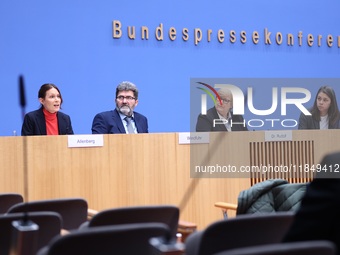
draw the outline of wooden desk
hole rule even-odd
[[[227,201],[236,204],[239,192],[250,187],[254,181],[250,176],[246,178],[190,178],[190,168],[195,164],[213,164],[220,162],[238,167],[257,164],[283,164],[311,162],[318,163],[326,153],[340,150],[340,138],[338,130],[318,131],[320,130],[303,131],[295,130],[293,134],[293,141],[287,142],[265,142],[263,131],[223,133],[210,133],[210,144],[182,145],[178,143],[178,133],[166,133],[123,135],[104,135],[104,146],[91,148],[67,148],[67,136],[5,137],[0,137],[0,159],[2,163],[0,171],[0,192],[18,192],[24,194],[28,201],[32,200],[69,197],[82,197],[87,199],[90,208],[100,210],[115,207],[135,205],[158,204],[173,204],[179,206],[181,210],[181,219],[197,223],[198,229],[202,229],[214,221],[222,219],[221,211],[213,206],[216,201]],[[258,181],[272,176],[255,176]],[[300,182],[306,180],[302,178]]]

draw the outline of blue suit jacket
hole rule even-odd
[[[100,113],[99,113],[94,117],[92,125],[92,134],[113,134],[126,133],[123,123],[117,110],[116,109],[114,110],[108,111]],[[138,133],[148,133],[148,125],[147,118],[141,114],[134,112],[134,120],[136,128]]]
[[[45,117],[43,112],[43,108],[40,108],[40,109],[30,112],[25,115],[24,120],[22,127],[21,134],[22,136],[39,135],[47,135]],[[58,125],[59,135],[67,135],[74,134],[71,122],[70,116],[59,111],[57,113]]]

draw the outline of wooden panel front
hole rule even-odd
[[[26,156],[24,148],[24,140],[20,137],[0,137],[0,163],[1,161],[0,170],[0,192],[16,192],[24,195],[25,191],[26,192],[24,183],[27,183],[27,168],[24,169],[24,161],[26,161]]]
[[[288,180],[291,183],[309,182],[313,179],[314,173],[310,171],[306,171],[308,167],[314,164],[314,141],[279,141],[277,142],[250,142],[250,164],[253,169],[259,170],[251,173],[251,185],[269,179],[279,178]]]
[[[254,164],[254,160],[262,153],[266,153],[265,162],[280,163],[294,162],[297,152],[303,153],[297,158],[309,164],[318,163],[326,153],[340,150],[339,131],[335,130],[315,131],[293,131],[293,141],[267,144],[264,140],[264,131],[210,133],[210,144],[178,144],[178,133],[173,133],[118,135],[104,135],[104,146],[91,148],[67,148],[67,136],[7,137],[0,137],[0,157],[2,164],[0,168],[0,192],[18,192],[24,194],[27,200],[32,200],[67,197],[83,197],[87,200],[91,208],[99,210],[122,206],[156,204],[175,204],[181,208],[181,219],[197,223],[198,229],[202,229],[214,221],[222,219],[222,212],[213,206],[218,200],[237,204],[237,198],[240,191],[248,188],[252,185],[250,175],[242,176],[208,178],[197,175],[190,175],[194,165],[213,165],[217,163],[235,166],[237,168]]]

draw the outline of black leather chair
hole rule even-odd
[[[0,193],[0,214],[3,214],[7,212],[10,207],[16,204],[21,203],[24,201],[23,197],[21,194],[17,193]]]
[[[169,228],[171,232],[171,236],[175,239],[177,232],[178,228],[179,216],[179,208],[175,206],[169,205],[156,205],[152,206],[140,206],[130,207],[114,208],[101,211],[94,215],[92,219],[88,222],[82,225],[82,227],[92,227],[112,225],[128,224],[139,223],[150,223],[155,222],[162,223],[166,224]]]
[[[110,255],[114,254],[125,255],[131,255],[135,254],[142,255],[157,254],[155,249],[150,243],[150,239],[154,237],[164,238],[170,235],[170,230],[164,223],[139,223],[137,224],[131,224],[111,226],[106,226],[87,228],[83,228],[73,231],[66,235],[55,238],[50,242],[50,244],[38,251],[37,255],[73,255],[77,254],[86,255]]]
[[[294,212],[280,212],[273,214],[247,214],[226,220],[214,222],[205,229],[192,234],[188,237],[185,243],[186,255],[201,255],[212,254],[236,248],[268,244],[280,243],[283,237],[288,230],[294,218]]]
[[[323,240],[315,240],[313,241],[305,241],[290,243],[283,243],[263,245],[236,249],[229,250],[220,252],[213,255],[336,255],[336,246],[332,242]]]
[[[60,233],[62,222],[61,216],[55,212],[31,212],[26,214],[22,213],[16,213],[0,215],[0,255],[8,255],[11,247],[13,229],[12,222],[15,221],[27,219],[32,221],[39,226],[37,241],[36,245],[38,250],[39,249],[47,244],[53,237],[61,235]]]
[[[61,198],[63,199],[40,200],[23,203],[16,204],[9,209],[7,213],[27,212],[40,211],[51,211],[56,212],[60,214],[62,218],[62,228],[67,230],[71,230],[76,229],[83,223],[87,221],[87,216],[88,206],[87,201],[81,198]]]

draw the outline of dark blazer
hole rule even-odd
[[[307,240],[329,240],[335,243],[338,249],[338,254],[340,254],[340,176],[340,172],[334,173],[334,171],[340,165],[340,153],[334,153],[325,156],[320,165],[325,166],[324,170],[317,174],[315,179],[307,186],[307,190],[301,202],[301,206],[297,213],[290,229],[286,235],[283,241],[286,242],[302,241]]]
[[[298,129],[320,129],[320,122],[316,120],[311,116],[313,115],[306,115],[302,113],[299,118],[299,122]],[[339,129],[340,127],[340,125],[339,120],[335,125],[330,123],[328,128],[331,129]]]
[[[227,129],[224,124],[219,124],[214,126],[214,119],[219,119],[219,116],[215,107],[214,107],[208,110],[206,115],[199,114],[196,125],[196,131],[199,132],[220,131],[227,131]],[[248,129],[246,125],[240,124],[233,124],[231,128],[232,131],[247,131]],[[233,115],[232,113],[232,123],[243,123],[244,121],[243,117],[240,115]]]
[[[99,113],[94,117],[92,125],[92,134],[113,134],[126,133],[123,123],[117,110],[115,109],[116,110],[107,111],[100,113]],[[146,117],[141,114],[134,112],[134,120],[136,128],[138,133],[148,133],[148,122]]]
[[[21,134],[22,136],[41,135],[47,135],[45,117],[43,112],[43,108],[40,108],[40,109],[30,112],[25,115],[22,127]],[[57,113],[58,125],[59,135],[69,135],[74,134],[71,122],[70,116],[59,111]]]

